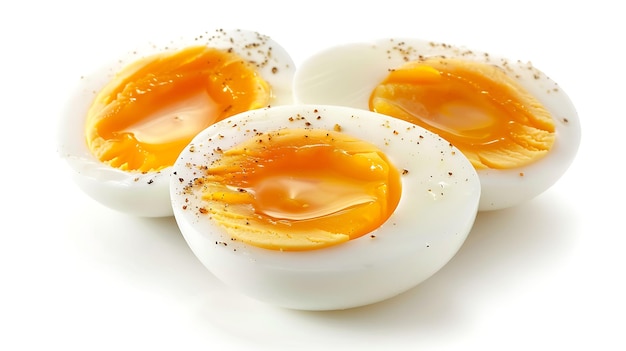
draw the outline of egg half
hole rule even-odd
[[[403,119],[426,128],[448,140],[460,149],[478,171],[482,186],[480,210],[494,210],[515,206],[544,192],[564,174],[576,155],[580,141],[580,124],[576,110],[565,92],[545,74],[528,63],[494,56],[484,52],[416,39],[382,39],[377,41],[347,44],[327,49],[305,60],[299,67],[294,80],[294,94],[296,102],[308,104],[330,104],[366,109]]]
[[[476,171],[459,150],[441,137],[414,124],[374,112],[346,107],[322,105],[290,105],[246,111],[214,124],[196,136],[181,153],[172,170],[171,195],[175,218],[184,237],[195,255],[216,277],[245,295],[276,306],[305,310],[329,310],[350,308],[370,304],[393,297],[415,286],[435,273],[453,257],[466,238],[474,222],[480,197],[480,183]]]
[[[163,45],[153,44],[141,47],[82,78],[69,100],[61,122],[59,154],[70,164],[76,182],[84,192],[107,207],[133,215],[151,217],[172,216],[172,211],[169,194],[169,176],[171,168],[178,155],[197,133],[217,121],[246,110],[292,103],[291,87],[295,66],[287,52],[277,43],[266,35],[244,30],[217,30],[192,38],[182,38]]]

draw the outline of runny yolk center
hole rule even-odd
[[[216,122],[240,112],[267,106],[270,98],[270,88],[249,63],[233,53],[203,46],[187,48],[173,53],[156,55],[138,61],[126,67],[100,91],[88,112],[86,123],[86,138],[89,149],[101,161],[125,171],[157,171],[173,164],[181,151],[197,133]]]
[[[551,148],[554,142],[554,120],[542,104],[502,70],[492,65],[453,59],[430,59],[410,62],[390,72],[387,77],[372,93],[369,104],[371,110],[403,119],[435,132],[459,148],[477,169],[486,168],[506,169],[524,166],[544,156]]]
[[[372,144],[350,137],[342,133],[323,130],[287,129],[257,136],[233,148],[223,152],[221,159],[210,166],[206,171],[206,176],[199,181],[206,205],[201,212],[207,213],[224,228],[233,238],[262,248],[291,251],[311,250],[338,244],[365,235],[382,225],[394,211],[400,199],[401,187],[399,173],[382,151]]]

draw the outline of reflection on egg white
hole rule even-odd
[[[218,49],[231,50],[252,63],[257,69],[260,75],[270,84],[272,93],[271,106],[292,103],[291,87],[295,66],[287,51],[266,35],[244,30],[217,30],[192,37],[179,38],[165,43],[148,43],[122,55],[115,62],[104,63],[92,72],[81,77],[75,89],[70,95],[60,120],[58,153],[69,165],[75,182],[84,192],[105,206],[131,215],[151,217],[172,216],[172,211],[169,193],[169,167],[156,172],[127,172],[111,167],[95,158],[88,149],[85,139],[85,120],[89,107],[99,90],[123,68],[141,58],[163,52],[172,52],[189,46],[204,45]]]

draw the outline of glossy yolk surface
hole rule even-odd
[[[386,221],[396,208],[401,194],[400,174],[389,161],[383,152],[373,145],[338,132],[322,130],[288,129],[257,136],[233,148],[223,152],[222,158],[208,168],[206,177],[199,182],[207,204],[202,212],[207,213],[216,221],[222,225],[233,238],[261,248],[291,251],[316,249],[338,244],[361,236],[377,228]]]
[[[122,70],[97,96],[88,113],[86,124],[86,137],[89,148],[98,159],[120,169],[130,171],[156,171],[172,165],[182,150],[196,134],[213,123],[240,112],[267,106],[270,96],[270,88],[251,65],[235,54],[203,46],[187,48],[170,54],[156,55],[136,62]]]
[[[370,110],[406,120],[435,132],[459,148],[477,169],[491,168],[504,169],[524,166],[544,156],[554,144],[554,121],[549,112],[517,82],[508,76],[502,69],[487,64],[451,59],[431,59],[411,62],[391,72],[383,82],[375,88],[370,98]]]

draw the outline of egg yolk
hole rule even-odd
[[[505,169],[521,167],[541,158],[551,149],[555,138],[553,118],[541,103],[501,69],[492,65],[455,59],[438,58],[410,62],[392,71],[381,84],[376,87],[370,96],[369,107],[373,111],[403,119],[435,132],[460,149],[476,169]]]
[[[228,150],[222,151],[221,158],[206,169],[206,176],[196,181],[202,188],[202,193],[207,205],[199,211],[209,215],[227,231],[233,239],[266,249],[293,251],[313,250],[345,242],[362,236],[374,230],[384,223],[394,211],[400,199],[401,187],[399,172],[389,161],[383,152],[374,145],[339,132],[315,129],[287,129],[258,135]]]
[[[173,53],[156,55],[138,61],[126,67],[101,90],[89,110],[86,121],[86,138],[89,149],[101,161],[125,171],[158,171],[173,164],[181,151],[197,133],[216,122],[240,112],[267,106],[270,98],[270,87],[258,74],[252,65],[233,53],[203,46],[185,48]]]

